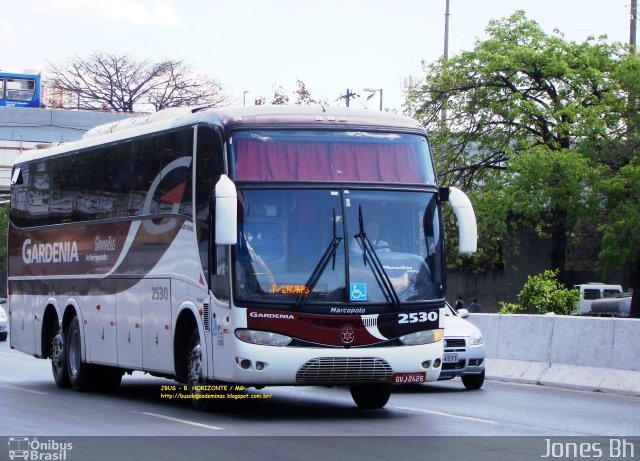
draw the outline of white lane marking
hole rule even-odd
[[[18,390],[21,391],[38,395],[48,395],[48,393],[46,392],[34,391],[35,390],[26,389],[21,387],[3,384],[0,384],[0,387],[14,390]]]
[[[464,416],[447,413],[434,410],[417,409],[413,408],[403,407],[397,407],[397,408],[405,410],[418,412],[448,417],[455,418],[472,421],[479,422],[487,424],[500,424],[496,421],[483,419]]]
[[[140,412],[142,414],[154,417],[171,421],[208,429],[215,430],[224,430],[224,428],[219,427],[195,422],[163,415],[147,412]]]

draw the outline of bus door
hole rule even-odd
[[[170,279],[160,278],[158,279],[146,279],[140,282],[141,290],[142,341],[142,360],[144,369],[169,372],[173,372],[174,368],[171,324],[172,320],[171,316],[172,284]]]
[[[211,294],[209,301],[211,311],[210,320],[210,341],[213,359],[213,374],[215,379],[226,380],[231,379],[234,363],[234,354],[232,337],[234,333],[230,303],[229,261],[230,253],[229,246],[212,244],[212,259],[210,280]],[[213,236],[209,242],[215,242]]]

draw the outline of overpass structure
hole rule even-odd
[[[14,161],[21,153],[36,148],[37,144],[66,142],[80,139],[86,131],[96,126],[116,121],[131,116],[131,114],[85,111],[11,107],[0,107],[0,198],[7,199],[11,182],[11,172]]]

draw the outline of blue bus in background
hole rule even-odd
[[[30,74],[10,73],[0,72],[0,106],[19,107],[41,107],[41,76],[38,74]]]

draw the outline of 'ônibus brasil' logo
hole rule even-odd
[[[23,244],[22,251],[22,257],[25,264],[44,263],[55,263],[79,261],[77,242],[73,241],[46,243],[32,243],[31,239],[26,239]]]

